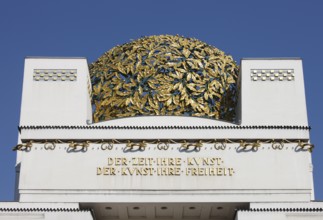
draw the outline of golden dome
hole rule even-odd
[[[94,107],[94,121],[99,122],[117,118],[144,115],[164,115],[187,116],[197,116],[224,120],[232,122],[235,120],[235,109],[237,101],[237,81],[239,68],[231,57],[218,49],[196,39],[166,35],[144,37],[123,45],[114,47],[103,55],[95,62],[90,65],[90,73],[93,91],[92,96],[92,103]]]

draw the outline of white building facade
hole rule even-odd
[[[313,168],[311,158],[313,147],[310,140],[305,96],[302,61],[296,58],[242,59],[238,79],[236,83],[239,90],[234,121],[230,122],[202,117],[167,115],[146,115],[120,118],[93,123],[92,86],[88,64],[86,58],[55,58],[27,57],[25,62],[23,90],[20,121],[16,171],[17,175],[16,202],[10,203],[0,203],[0,219],[96,219],[100,220],[115,219],[226,219],[244,220],[249,219],[323,219],[323,204],[314,201]]]

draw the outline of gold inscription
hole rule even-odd
[[[222,158],[218,157],[198,157],[178,158],[174,157],[166,158],[162,157],[158,158],[148,157],[134,157],[130,158],[122,157],[108,157],[105,165],[101,167],[97,167],[97,175],[108,176],[114,176],[118,175],[123,176],[179,176],[183,175],[188,176],[232,176],[236,173],[232,167],[226,167]]]
[[[116,175],[116,169],[113,167],[97,167],[97,175]]]

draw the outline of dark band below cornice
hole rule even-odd
[[[298,130],[309,130],[312,128],[309,126],[290,126],[286,125],[286,126],[279,125],[275,126],[271,125],[264,125],[256,126],[258,125],[252,126],[254,125],[248,126],[63,126],[65,125],[60,126],[54,125],[56,126],[43,125],[45,126],[37,126],[31,125],[33,126],[19,126],[18,128],[19,132],[22,130],[30,130],[53,129],[72,129],[70,130],[78,129],[82,129],[105,130],[122,130],[126,129],[135,130],[158,130],[160,129],[165,130],[174,129],[176,130],[181,129],[188,130],[190,129],[197,130],[214,129],[212,130],[229,129],[238,129],[236,130],[245,129],[275,129]]]
[[[323,212],[323,208],[252,208],[250,209],[241,209],[237,211],[248,212]]]
[[[70,208],[0,208],[0,212],[89,212],[92,210],[88,209]]]

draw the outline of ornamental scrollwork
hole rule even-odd
[[[30,151],[33,145],[33,141],[29,141],[25,143],[18,144],[12,149],[15,151],[28,151],[26,152]]]
[[[240,142],[239,149],[243,150],[244,151],[257,151],[258,149],[261,145],[260,141],[258,140],[254,142],[246,142],[245,140],[241,140]]]
[[[90,144],[90,141],[80,142],[76,142],[72,141],[68,143],[70,144],[69,145],[68,152],[74,152],[83,151],[83,152],[87,151],[88,148]]]
[[[111,142],[103,142],[101,145],[101,150],[112,150],[113,148],[113,143]]]
[[[214,149],[219,150],[225,150],[226,148],[226,141],[222,141],[222,142],[215,140],[214,145]]]
[[[160,150],[168,150],[169,148],[169,142],[162,142],[158,141],[157,144],[157,149]]]
[[[314,148],[314,145],[309,143],[303,142],[299,140],[297,146],[296,145],[296,150],[300,150],[298,149],[305,150],[309,150],[307,151],[312,152]]]
[[[23,151],[30,152],[34,144],[43,144],[45,150],[54,150],[57,148],[57,144],[68,144],[67,152],[83,152],[87,151],[91,144],[99,145],[102,150],[113,150],[114,144],[126,144],[122,151],[127,152],[145,151],[148,145],[155,145],[157,150],[169,150],[171,145],[177,149],[181,152],[200,152],[205,143],[206,146],[211,145],[216,150],[227,150],[227,144],[238,144],[237,151],[242,151],[246,152],[251,151],[256,151],[260,148],[262,144],[271,144],[271,148],[274,150],[280,150],[284,149],[286,143],[289,144],[297,144],[293,148],[296,152],[301,151],[307,151],[312,152],[314,148],[314,145],[305,140],[290,140],[286,139],[278,140],[271,139],[253,140],[244,139],[240,140],[232,139],[234,140],[227,139],[217,140],[140,140],[142,141],[134,140],[107,140],[95,141],[87,140],[82,142],[75,140],[29,140],[23,143],[17,145],[12,149],[15,151]],[[173,147],[170,149],[173,150]]]
[[[196,152],[200,151],[203,146],[203,143],[200,139],[200,141],[192,143],[193,142],[189,142],[185,141],[181,144],[179,151],[180,149],[180,152],[190,152],[194,151]]]
[[[284,147],[284,143],[285,142],[281,141],[272,140],[272,148],[276,150],[282,150]]]
[[[45,142],[44,147],[45,150],[54,150],[56,148],[56,144],[53,142]]]
[[[124,152],[128,152],[143,151],[146,149],[147,145],[148,144],[144,141],[138,142],[134,142],[128,141],[124,149]]]

